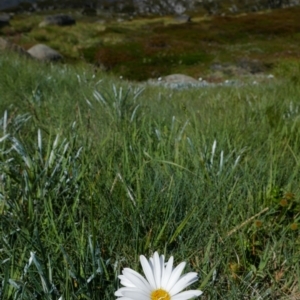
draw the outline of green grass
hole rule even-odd
[[[141,271],[138,260],[140,254],[149,255],[157,250],[167,256],[174,255],[176,262],[187,261],[187,270],[199,271],[200,281],[194,285],[204,291],[203,299],[298,299],[300,272],[299,210],[300,206],[299,173],[299,121],[299,63],[283,63],[276,66],[276,77],[285,79],[255,86],[227,87],[175,90],[140,85],[122,81],[82,65],[72,66],[41,64],[6,54],[0,56],[0,158],[0,226],[1,240],[0,262],[1,299],[85,299],[115,299],[114,292],[119,286],[117,276],[125,266]]]

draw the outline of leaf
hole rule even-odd
[[[184,219],[177,228],[174,233],[169,242],[169,244],[173,242],[181,232],[193,214],[195,210],[196,207],[194,207],[190,212]]]

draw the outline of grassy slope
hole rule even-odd
[[[79,59],[102,67],[107,70],[131,80],[144,80],[174,73],[183,73],[196,77],[202,77],[212,81],[221,80],[257,72],[272,72],[278,61],[285,60],[295,61],[299,58],[298,50],[300,26],[298,20],[300,7],[289,8],[261,13],[256,13],[232,16],[205,18],[201,15],[194,13],[191,24],[175,24],[172,17],[144,18],[139,18],[119,23],[110,19],[105,23],[95,23],[96,19],[75,15],[77,22],[76,26],[62,28],[58,27],[39,28],[38,24],[43,19],[43,15],[16,16],[11,22],[12,27],[2,27],[1,32],[16,43],[28,48],[37,43],[45,43],[61,52],[68,62],[75,62]],[[211,68],[215,64],[231,66],[218,71]]]
[[[140,89],[133,84],[121,82],[100,72],[96,75],[84,66],[73,67],[45,65],[2,54],[0,58],[1,171],[0,198],[1,231],[0,273],[2,299],[32,299],[37,295],[38,299],[57,299],[62,295],[68,299],[114,299],[113,293],[117,286],[117,275],[123,267],[129,266],[138,270],[138,254],[152,254],[155,249],[175,257],[176,262],[187,260],[187,269],[199,271],[200,281],[194,287],[204,289],[204,299],[296,299],[299,292],[299,164],[299,65],[282,65],[276,72],[287,78],[284,82],[238,88],[205,88],[179,91],[148,87],[139,95]],[[30,251],[35,253],[28,269]]]

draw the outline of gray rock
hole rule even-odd
[[[0,14],[0,27],[7,26],[11,25],[10,24],[9,22],[10,20],[10,15],[6,14]]]
[[[192,77],[182,74],[173,74],[164,77],[160,77],[157,79],[149,79],[146,83],[151,85],[158,86],[162,86],[166,88],[174,89],[179,90],[184,89],[195,88],[199,88],[217,86],[213,83],[210,83],[200,78],[197,80]]]
[[[173,89],[182,89],[194,87],[203,87],[208,86],[210,85],[206,81],[201,79],[197,80],[192,77],[182,74],[173,74],[163,77],[161,77],[156,80],[151,79],[147,80],[148,84],[158,86],[162,86]]]
[[[189,83],[193,84],[198,83],[198,80],[197,80],[192,77],[182,74],[173,74],[161,78],[161,81],[165,83],[182,83],[186,84]]]
[[[63,57],[60,53],[44,44],[37,44],[29,49],[27,52],[33,57],[39,60],[46,61],[55,61],[62,60],[63,58]]]
[[[191,17],[187,15],[183,14],[184,15],[179,15],[174,17],[174,20],[179,23],[186,23],[191,22]]]
[[[51,25],[63,26],[67,26],[76,24],[76,22],[74,18],[68,15],[58,14],[60,15],[53,15],[45,17],[43,21],[39,24],[39,27],[43,27]]]

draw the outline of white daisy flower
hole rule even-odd
[[[124,287],[119,288],[115,293],[115,296],[120,297],[116,300],[188,300],[200,296],[203,292],[199,290],[181,291],[185,289],[185,288],[198,280],[197,272],[191,272],[180,276],[186,264],[185,262],[180,263],[177,267],[173,269],[173,256],[170,257],[169,261],[165,263],[164,255],[159,256],[156,251],[153,256],[148,260],[142,255],[140,256],[140,260],[146,279],[135,271],[129,268],[125,268],[119,276],[121,283]]]

